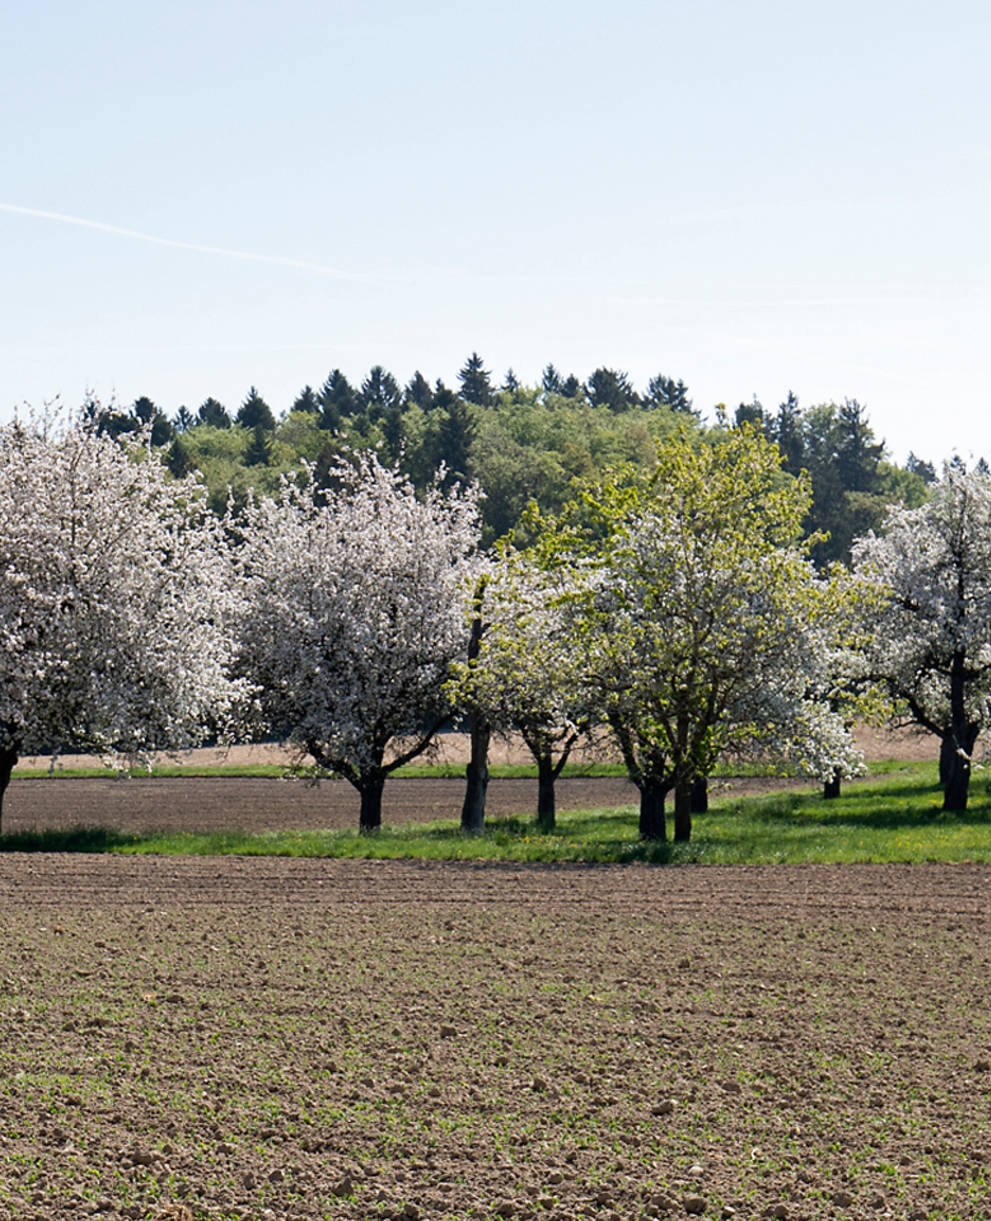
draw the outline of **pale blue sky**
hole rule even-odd
[[[583,378],[603,363],[626,371],[639,387],[658,371],[686,381],[700,409],[759,397],[772,408],[793,388],[804,404],[856,396],[896,457],[991,452],[987,351],[991,308],[989,153],[991,10],[984,2],[847,2],[544,2],[190,3],[12,3],[0,15],[0,244],[5,290],[0,297],[0,416],[57,394],[77,405],[88,387],[126,403],[145,393],[170,412],[213,395],[235,409],[253,383],[278,412],[337,365],[357,383],[378,362],[405,382],[415,369],[450,382],[473,349],[501,380],[508,366],[533,383],[548,361]]]

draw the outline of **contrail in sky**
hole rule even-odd
[[[321,275],[350,280],[361,280],[367,277],[302,260],[193,243],[166,238],[119,226],[49,211],[8,204],[0,203],[0,211],[17,214],[79,226],[162,246],[208,254],[289,267],[314,272]]]

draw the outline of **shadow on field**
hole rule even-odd
[[[75,825],[67,828],[32,830],[0,835],[0,852],[41,852],[102,853],[137,843],[140,837],[123,833],[108,827]]]

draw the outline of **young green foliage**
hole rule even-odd
[[[582,573],[582,589],[573,596],[589,680],[641,797],[641,835],[665,839],[664,796],[675,791],[675,839],[690,839],[692,781],[708,775],[721,753],[756,749],[773,742],[811,771],[853,766],[854,757],[841,722],[819,695],[825,652],[814,626],[820,590],[804,550],[796,542],[808,503],[807,483],[782,476],[776,447],[746,427],[697,446],[682,434],[658,444],[656,469],[647,480],[627,467],[585,493],[558,522],[546,524],[540,548],[544,563]]]

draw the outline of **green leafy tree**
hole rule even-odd
[[[545,563],[587,573],[585,589],[576,596],[583,649],[599,702],[640,797],[640,831],[643,838],[666,838],[665,796],[675,793],[675,839],[691,838],[692,787],[726,751],[754,750],[770,741],[792,753],[801,767],[825,776],[851,756],[851,745],[841,720],[818,694],[826,684],[816,674],[824,656],[811,629],[817,586],[805,556],[795,542],[808,501],[808,488],[799,481],[781,479],[776,448],[747,427],[698,445],[681,435],[658,445],[656,470],[649,481],[627,467],[586,492],[559,521],[547,527],[539,545]]]
[[[541,571],[527,555],[505,551],[475,586],[472,610],[472,640],[467,659],[455,665],[451,688],[454,698],[486,731],[519,731],[538,768],[537,820],[543,830],[552,831],[555,824],[555,783],[580,736],[588,731],[594,711],[586,675],[587,663],[569,619],[567,595],[573,587],[565,574]],[[470,829],[482,829],[477,816]]]

